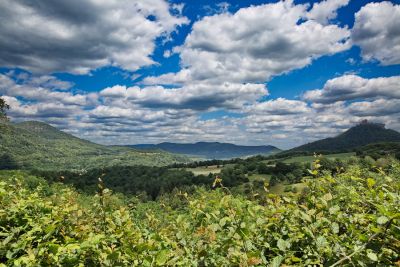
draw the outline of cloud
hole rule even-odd
[[[212,5],[214,6],[208,5],[204,6],[204,8],[202,8],[206,11],[206,15],[209,16],[216,14],[224,13],[228,12],[231,5],[227,2],[222,2]]]
[[[349,2],[349,0],[326,0],[318,3],[314,3],[312,9],[308,12],[307,17],[308,19],[312,19],[322,24],[328,24],[330,19],[331,20],[337,17],[337,10],[342,7],[347,5]]]
[[[376,117],[381,116],[386,116],[400,113],[400,99],[379,99],[371,102],[366,101],[353,103],[349,105],[348,109],[350,113],[361,117],[368,116]]]
[[[10,110],[7,114],[14,119],[21,119],[25,120],[27,119],[44,120],[48,120],[54,118],[71,118],[77,115],[83,111],[81,109],[70,105],[65,105],[61,103],[24,103],[14,97],[7,96],[3,96],[4,100],[10,105]]]
[[[162,111],[156,111],[127,108],[114,107],[110,106],[98,106],[89,112],[89,118],[101,119],[110,121],[109,119],[116,121],[114,122],[133,121],[143,123],[149,123],[162,120],[166,117],[166,112]]]
[[[264,82],[274,76],[309,65],[313,60],[324,55],[328,55],[347,50],[350,46],[349,38],[350,34],[349,30],[335,25],[323,25],[314,20],[306,20],[300,23],[307,15],[307,5],[296,5],[291,1],[281,1],[276,3],[242,8],[234,14],[224,13],[205,17],[195,23],[191,32],[187,37],[183,45],[179,49],[183,70],[176,74],[172,73],[166,74],[159,77],[149,77],[143,81],[147,84],[174,84],[178,82],[189,83],[194,82],[211,83],[216,84],[224,81],[236,83],[257,83]]]
[[[185,4],[184,3],[180,3],[178,4],[172,4],[172,8],[176,13],[177,11],[177,14],[182,16],[184,7],[185,7]]]
[[[309,108],[305,102],[296,100],[290,100],[282,98],[271,100],[259,103],[253,105],[248,107],[248,111],[260,114],[277,115],[283,115],[298,114],[308,112]]]
[[[227,83],[212,85],[213,84],[194,84],[186,85],[180,88],[165,88],[161,86],[149,86],[144,88],[120,86],[115,86],[105,89],[100,92],[100,96],[107,98],[115,104],[121,103],[121,101],[133,103],[148,108],[168,108],[179,109],[206,110],[218,108],[235,109],[241,109],[244,105],[252,103],[263,96],[269,95],[264,84],[237,84]]]
[[[12,1],[0,0],[0,22],[2,26],[0,30],[0,66],[17,67],[30,71],[43,73],[66,72],[83,74],[100,67],[111,65],[133,71],[143,66],[154,64],[150,56],[153,52],[155,47],[154,41],[158,37],[166,36],[176,30],[178,26],[188,23],[188,19],[178,14],[171,16],[169,4],[163,0],[134,0],[106,1],[71,0],[60,3],[51,1],[29,2],[21,0]],[[179,11],[180,6],[174,6]]]
[[[11,70],[4,74],[4,75],[14,80],[16,83],[21,84],[29,84],[33,86],[38,86],[52,90],[55,90],[66,91],[70,89],[74,86],[74,82],[60,80],[54,76],[48,75],[35,76],[23,71],[19,72],[16,72],[15,70]]]
[[[191,70],[187,69],[183,69],[176,73],[171,73],[163,74],[159,76],[149,76],[143,79],[142,84],[149,85],[159,84],[164,85],[166,84],[171,85],[182,85],[186,83],[189,83],[192,79],[191,74]]]
[[[42,76],[23,79],[25,80],[15,80],[17,77],[11,77],[8,75],[0,74],[0,95],[4,95],[23,98],[28,101],[39,101],[43,103],[61,103],[67,105],[73,105],[82,106],[87,105],[90,101],[90,95],[74,94],[70,92],[65,92],[57,90],[60,86],[62,91],[71,84],[59,80],[51,76]]]
[[[387,98],[400,98],[400,76],[383,77],[367,79],[356,75],[344,75],[327,81],[322,89],[308,91],[303,94],[303,99],[317,103],[330,103],[338,101],[361,99],[368,99],[380,97]]]
[[[370,3],[361,8],[361,10],[355,14],[355,23],[351,33],[352,42],[361,47],[362,52],[361,54],[363,59],[367,61],[374,60],[378,60],[383,65],[389,65],[400,64],[400,5],[396,5],[390,2],[382,2],[378,3]]]

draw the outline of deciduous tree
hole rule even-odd
[[[0,97],[0,120],[8,120],[8,119],[6,111],[9,109],[9,105],[6,103],[4,99]]]

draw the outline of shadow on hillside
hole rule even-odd
[[[4,154],[0,155],[0,170],[10,170],[17,169],[19,168],[19,164],[17,162],[11,155],[7,154]]]

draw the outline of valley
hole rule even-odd
[[[141,150],[146,150],[153,151],[159,149],[172,153],[185,155],[195,160],[199,160],[218,159],[226,159],[246,157],[257,155],[270,155],[275,154],[281,151],[279,148],[270,145],[258,146],[250,146],[236,145],[227,143],[211,142],[198,142],[196,143],[171,143],[149,144],[130,145],[129,147]]]

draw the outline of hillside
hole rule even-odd
[[[310,143],[288,150],[288,152],[303,152],[301,151],[310,152],[343,152],[352,150],[359,147],[375,143],[384,142],[400,142],[400,133],[396,131],[390,129],[386,129],[384,125],[373,123],[361,123],[361,124],[354,126],[338,136],[324,139]]]
[[[357,155],[362,157],[366,156],[370,156],[374,158],[375,159],[389,155],[396,157],[398,159],[400,159],[400,142],[380,142],[382,143],[377,143],[371,144],[357,148],[355,151]]]
[[[267,155],[281,151],[279,149],[273,146],[244,146],[227,143],[211,142],[202,142],[182,144],[176,143],[172,143],[164,142],[166,143],[154,144],[147,144],[131,145],[130,147],[137,148],[135,149],[152,150],[159,149],[173,153],[181,154],[203,158],[208,159],[226,159],[256,155]]]
[[[176,162],[187,162],[185,157],[160,151],[152,152],[145,152],[126,147],[112,147],[96,144],[76,137],[61,131],[47,124],[41,122],[32,121],[14,124],[0,124],[0,168],[24,168],[29,169],[33,168],[48,169],[73,169],[77,170],[98,167],[103,167],[115,165],[141,165],[158,166],[167,165]]]

